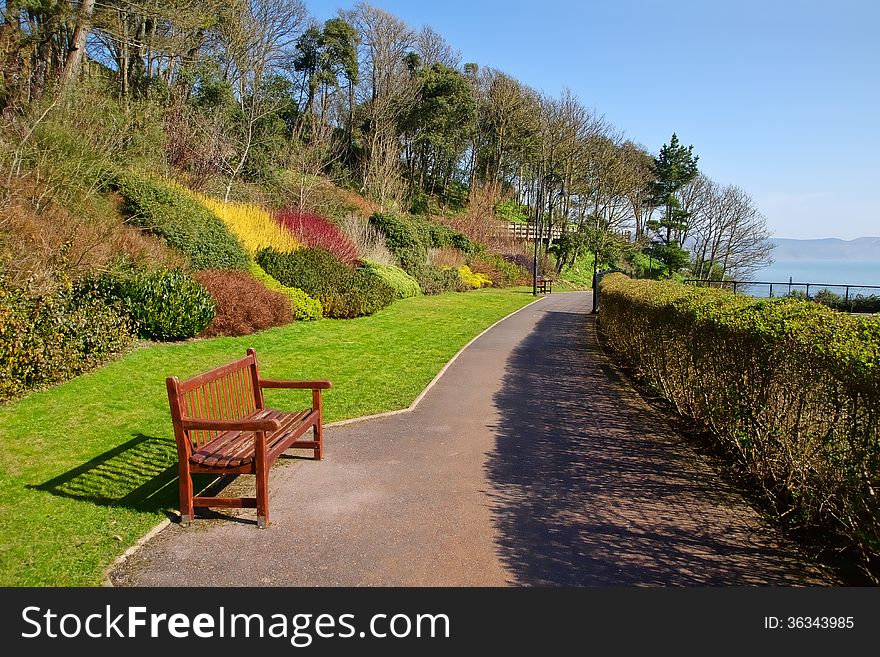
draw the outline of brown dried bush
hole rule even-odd
[[[460,250],[454,247],[446,246],[447,247],[434,248],[428,249],[428,263],[440,267],[448,267],[456,269],[467,264],[467,256]]]
[[[82,202],[82,209],[75,214],[43,194],[40,187],[23,178],[13,178],[0,213],[0,259],[10,284],[20,286],[29,280],[29,288],[36,294],[51,294],[61,272],[75,280],[106,269],[121,256],[126,256],[129,261],[149,268],[162,267],[176,268],[184,264],[183,257],[166,246],[162,240],[124,223],[117,207],[117,199],[94,197]]]
[[[293,319],[290,301],[285,295],[268,290],[263,284],[245,272],[213,269],[199,272],[193,275],[210,293],[216,302],[217,310],[215,317],[209,325],[200,335],[201,337],[234,336],[246,335],[265,329],[290,323]]]

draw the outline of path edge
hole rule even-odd
[[[415,410],[422,400],[439,381],[446,372],[462,354],[465,350],[491,330],[501,323],[541,301],[545,298],[541,296],[498,320],[474,337],[453,355],[410,405],[406,408],[343,420],[323,425],[327,428],[344,426],[370,420],[378,419],[411,412]]]
[[[488,332],[504,321],[543,300],[543,295],[533,300],[524,306],[501,318],[475,336],[455,353],[407,408],[338,421],[324,425],[324,428],[338,427],[412,412],[466,349]],[[166,518],[154,526],[113,561],[101,574],[101,587],[115,587],[111,579],[111,574],[120,567],[149,541],[171,524],[171,519]]]

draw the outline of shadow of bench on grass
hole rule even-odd
[[[171,518],[177,518],[178,492],[178,482],[177,454],[173,440],[135,433],[131,439],[41,484],[26,486],[31,489],[46,492],[58,496],[105,506],[125,508],[143,512],[163,512]],[[194,477],[194,484],[197,489],[219,491],[230,482],[231,478],[219,478],[208,475]]]

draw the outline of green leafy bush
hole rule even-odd
[[[106,300],[118,303],[122,311],[131,318],[139,336],[144,339],[160,341],[172,341],[188,339],[202,332],[215,316],[216,306],[210,294],[203,286],[181,270],[161,269],[152,272],[136,271],[119,274],[108,274],[80,284],[80,289],[90,289]]]
[[[117,175],[116,186],[125,200],[124,210],[129,222],[164,238],[168,244],[182,253],[188,258],[191,267],[196,270],[213,269],[248,270],[249,257],[244,246],[215,214],[196,200],[161,182],[139,178],[131,174],[126,173]]]
[[[376,276],[367,271],[349,268],[331,253],[319,248],[304,248],[291,253],[283,253],[268,248],[258,252],[256,259],[258,264],[270,275],[284,285],[301,289],[321,302],[325,316],[333,318],[352,318],[372,314],[391,303],[396,295],[395,290]]]
[[[402,269],[411,274],[419,267],[425,264],[427,257],[427,248],[416,224],[402,217],[388,213],[374,213],[369,220],[370,224],[385,236],[386,245],[398,260]]]
[[[527,223],[530,219],[530,214],[528,206],[519,203],[512,199],[498,202],[495,207],[495,214],[504,221],[523,224]]]
[[[402,269],[392,265],[384,265],[370,261],[363,261],[362,269],[381,279],[395,290],[397,298],[403,299],[420,295],[421,291],[417,280]]]
[[[434,295],[459,289],[459,279],[458,272],[454,269],[441,267],[429,264],[425,264],[416,268],[410,273],[417,281],[423,293],[427,295]]]
[[[869,313],[875,313],[880,312],[880,298],[876,295],[864,295],[858,294],[847,297],[827,289],[820,289],[811,299],[816,302],[842,312]],[[803,296],[807,298],[806,294],[802,292]]]
[[[311,297],[302,290],[298,288],[284,286],[274,278],[265,272],[260,265],[252,261],[250,265],[250,272],[253,277],[260,281],[270,290],[282,293],[288,297],[291,303],[294,319],[302,321],[312,321],[321,319],[323,311],[320,301]]]
[[[516,262],[502,256],[488,252],[482,251],[473,256],[469,263],[471,270],[484,275],[489,278],[496,287],[506,287],[525,284],[531,282],[531,276],[528,270]]]
[[[755,299],[716,289],[697,288],[669,282],[631,280],[619,273],[602,278],[599,300],[599,327],[613,348],[634,365],[638,373],[674,403],[679,412],[705,426],[760,487],[771,509],[797,527],[820,528],[848,547],[870,577],[880,579],[880,498],[876,493],[880,488],[880,317],[856,317],[810,302],[792,299]]]
[[[386,243],[404,270],[417,278],[416,271],[427,262],[427,251],[432,248],[455,247],[468,254],[479,252],[479,247],[464,235],[449,227],[412,216],[404,216],[387,213],[375,213],[370,218],[370,224],[385,235]]]
[[[127,349],[134,340],[134,334],[127,318],[116,309],[106,303],[92,290],[82,290],[77,294],[68,286],[50,295],[31,297],[26,289],[12,288],[0,276],[0,401],[10,400],[31,389],[59,383],[96,368]]]
[[[216,314],[210,323],[200,335],[204,337],[248,335],[261,330],[290,323],[293,319],[292,309],[288,298],[284,294],[267,289],[261,282],[244,272],[217,270],[206,270],[194,274],[194,278],[209,291],[216,305]]]

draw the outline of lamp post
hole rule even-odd
[[[538,197],[536,205],[535,218],[534,252],[533,263],[533,296],[537,296],[538,256],[538,244],[543,240],[542,221],[543,213],[544,195],[545,187],[547,190],[547,195],[550,217],[552,221],[553,193],[554,186],[559,185],[559,194],[561,194],[563,181],[562,177],[554,172],[550,172],[544,176],[541,180],[538,192]]]

